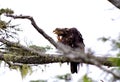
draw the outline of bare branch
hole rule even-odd
[[[34,50],[32,50],[28,48],[24,47],[20,45],[16,46],[15,44],[16,47],[20,47],[28,51],[30,51],[35,54],[37,54],[37,56],[12,56],[13,57],[12,59],[13,62],[22,63],[27,63],[32,64],[32,63],[36,64],[36,63],[40,64],[45,63],[43,64],[48,63],[63,62],[83,62],[83,63],[95,65],[105,71],[111,74],[116,78],[119,78],[120,80],[120,76],[117,75],[113,73],[113,72],[106,69],[101,66],[101,65],[112,66],[116,66],[116,64],[114,64],[111,60],[110,62],[110,57],[96,57],[92,55],[83,53],[76,51],[78,52],[71,50],[73,49],[69,48],[67,49],[63,44],[62,46],[58,44],[49,36],[40,28],[37,25],[33,18],[34,17],[28,16],[21,16],[23,15],[17,16],[12,15],[8,15],[6,16],[11,17],[15,19],[27,19],[31,21],[31,23],[36,30],[41,34],[52,44],[58,49],[61,49],[59,50],[63,51],[64,54],[69,54],[67,55],[62,56],[64,55],[45,55],[44,53],[44,55]],[[0,41],[8,45],[9,45],[12,43],[8,41],[4,41],[4,39],[0,39]],[[9,57],[8,58],[7,60],[10,61],[12,60]],[[13,59],[15,58],[17,57],[17,59]],[[75,56],[75,57],[73,56],[74,54]],[[4,57],[2,56],[0,56],[0,57]],[[5,58],[0,58],[3,59]],[[13,44],[14,44],[13,42],[12,45]],[[71,55],[72,53],[72,57]],[[42,60],[43,58],[43,62]]]
[[[5,16],[10,17],[11,17],[15,19],[27,19],[31,21],[31,23],[36,30],[46,39],[55,47],[60,50],[61,50],[65,53],[70,53],[67,51],[63,49],[65,48],[63,48],[59,45],[48,35],[40,28],[38,26],[34,20],[33,17],[29,16],[25,16],[19,15],[21,16],[9,15],[8,14]]]
[[[40,54],[36,56],[22,56],[10,55],[6,55],[6,56],[2,54],[0,54],[0,60],[8,61],[12,61],[14,63],[30,64],[43,64],[54,63],[63,62],[61,63],[70,62],[74,62],[72,61],[77,62],[78,62],[82,63],[80,62],[88,64],[95,65],[101,69],[111,74],[115,77],[120,79],[120,77],[113,73],[113,72],[106,69],[102,67],[99,63],[99,62],[94,61],[94,63],[89,60],[90,61],[88,61],[81,59],[78,60],[67,57],[66,57],[63,55],[59,55],[55,54],[57,55],[49,54],[43,54],[45,55],[41,54]],[[100,59],[98,60],[104,62],[102,64],[106,66],[118,66],[116,64],[112,64],[114,63],[109,60],[111,58],[109,57],[104,58],[106,57],[96,57],[96,59]]]
[[[33,26],[40,34],[44,36],[44,38],[45,38],[52,44],[57,48],[58,48],[58,46],[54,40],[49,36],[40,28],[39,28],[33,18],[34,17],[28,16],[21,16],[23,15],[18,16],[10,15],[6,15],[7,17],[11,17],[15,19],[27,19],[31,21],[31,23]]]
[[[120,0],[107,0],[110,2],[116,7],[120,9]]]
[[[10,46],[12,46],[21,48],[26,51],[31,52],[33,53],[31,54],[35,54],[37,55],[27,56],[22,56],[10,55],[6,54],[8,55],[2,55],[4,54],[0,53],[0,60],[4,60],[5,62],[8,61],[6,62],[13,61],[11,62],[16,63],[31,64],[45,64],[52,63],[63,62],[61,63],[68,62],[81,62],[83,63],[95,65],[105,71],[113,75],[114,77],[119,78],[120,78],[120,77],[113,73],[113,72],[106,69],[101,66],[101,65],[110,66],[108,67],[113,66],[118,66],[115,64],[111,61],[110,62],[110,57],[97,57],[87,54],[87,57],[83,59],[83,57],[81,55],[85,55],[86,54],[82,54],[78,57],[76,58],[75,59],[65,55],[59,55],[55,54],[57,55],[49,54],[43,54],[37,51],[33,50],[30,50],[32,49],[26,47],[19,44],[17,44],[13,42],[8,41],[4,39],[0,39],[0,42],[2,42],[7,45]],[[74,54],[76,53],[75,51]],[[98,61],[95,61],[96,60]]]
[[[100,63],[100,64],[111,67],[112,66],[119,66],[115,64],[110,60],[112,57],[96,57],[92,55],[88,54],[86,54],[76,53],[75,51],[71,52],[75,54],[80,54],[80,56],[78,57],[74,57],[76,58],[69,57],[69,55],[65,55],[61,54],[60,55],[54,54],[44,54],[39,51],[37,51],[33,49],[29,48],[17,43],[6,40],[2,38],[0,38],[0,42],[1,42],[7,45],[7,46],[11,46],[23,49],[24,51],[31,52],[32,56],[28,56],[29,57],[27,58],[27,56],[18,56],[15,55],[17,57],[23,58],[23,60],[26,59],[28,61],[27,64],[31,63],[29,61],[31,60],[27,59],[32,57],[34,58],[35,57],[40,57],[42,58],[40,59],[45,58],[48,60],[42,59],[46,61],[46,63],[53,63],[51,62],[53,58],[53,61],[62,62],[74,61],[75,62],[81,62],[89,64],[93,64],[90,59],[94,59],[102,63]],[[1,52],[0,54],[0,60],[3,60],[4,58],[3,54]],[[16,63],[22,63],[22,61],[17,62],[17,61],[16,59]],[[31,62],[32,64],[36,64],[33,62],[35,61]],[[39,63],[35,63],[37,64],[41,64],[40,61]],[[87,58],[83,58],[85,55],[86,57]],[[112,58],[115,59],[120,59],[118,58]],[[47,59],[49,59],[50,57],[51,61]],[[44,61],[42,61],[43,63],[44,65]],[[83,54],[84,56],[82,57],[82,56]],[[12,57],[16,58],[14,56]],[[61,60],[62,61],[59,60],[60,58]],[[37,58],[36,60],[38,61]],[[23,63],[25,63],[24,61]],[[57,58],[59,59],[56,59]]]

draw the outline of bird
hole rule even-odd
[[[80,53],[84,53],[85,43],[84,45],[83,39],[81,33],[76,29],[78,28],[73,27],[71,28],[57,28],[54,30],[53,31],[55,35],[56,33],[57,37],[58,42],[59,42],[70,47],[74,50],[77,50],[82,52]],[[70,62],[70,68],[72,75],[74,73],[78,73],[78,67],[80,63],[78,62]]]

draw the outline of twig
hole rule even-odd
[[[64,50],[66,49],[64,47],[59,45],[49,36],[40,28],[39,28],[33,18],[34,17],[28,16],[21,16],[23,15],[18,16],[10,15],[6,15],[7,17],[11,17],[15,19],[27,19],[31,21],[31,23],[36,30],[41,34],[52,44],[58,49],[59,49],[68,54],[71,54],[69,53],[74,54],[78,56],[79,56],[79,58],[86,62],[90,62],[91,64],[95,65],[105,71],[111,74],[116,78],[119,78],[120,80],[120,76],[117,75],[113,73],[113,72],[106,69],[101,66],[102,63],[98,61],[100,60],[96,59],[97,58],[93,56],[89,56],[89,57],[88,59],[88,55],[87,55],[83,53],[82,54],[79,52],[72,51],[71,49]],[[77,60],[73,60],[75,59],[70,57],[71,56],[65,56],[70,59],[69,61],[73,61],[71,60],[76,61]]]
[[[52,44],[57,48],[59,47],[53,39],[49,36],[40,28],[39,28],[33,18],[34,17],[28,16],[21,16],[23,15],[18,16],[10,15],[6,15],[7,17],[11,17],[15,19],[27,19],[31,21],[31,23],[36,30],[42,35],[45,37],[43,38],[45,38]]]
[[[70,50],[67,51],[63,49],[65,48],[63,48],[58,44],[48,35],[40,28],[39,28],[33,18],[34,17],[28,16],[24,16],[20,15],[20,16],[15,15],[17,16],[13,15],[8,15],[8,14],[5,16],[10,17],[11,17],[15,19],[27,19],[31,21],[31,23],[36,30],[46,39],[55,47],[60,50],[64,52],[65,53],[70,53],[68,51]]]
[[[120,9],[120,0],[107,0],[110,2],[116,7]]]
[[[94,57],[94,56],[87,54],[88,55],[89,55],[89,58],[85,57],[87,58],[82,58],[87,55],[84,54],[84,55],[79,52],[80,53],[77,53],[73,51],[72,52],[72,53],[77,54],[81,54],[78,59],[80,60],[78,60],[74,59],[68,56],[67,57],[64,55],[65,56],[61,55],[49,55],[41,54],[40,52],[32,50],[31,49],[16,43],[12,42],[6,40],[1,38],[0,41],[1,42],[9,46],[13,46],[16,47],[21,48],[26,51],[29,52],[33,51],[31,52],[34,54],[38,54],[35,56],[10,56],[10,58],[8,58],[7,61],[5,56],[5,59],[4,59],[4,55],[0,54],[0,60],[4,60],[6,60],[7,62],[9,64],[8,60],[9,61],[11,61],[15,63],[19,63],[30,64],[45,64],[49,63],[64,62],[68,62],[72,61],[77,62],[81,62],[89,64],[95,65],[105,71],[111,74],[116,78],[119,78],[120,80],[120,77],[113,73],[113,72],[106,69],[101,66],[101,64],[109,66],[114,66],[114,64],[112,64],[113,62],[110,63],[110,61],[106,61],[111,58],[107,57],[109,58],[105,57],[107,58],[103,57]],[[100,63],[101,61],[104,63]],[[98,62],[99,60],[100,62]]]

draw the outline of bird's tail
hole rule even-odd
[[[79,63],[75,62],[70,62],[70,65],[71,73],[78,73],[78,67]]]

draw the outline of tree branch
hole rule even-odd
[[[40,28],[39,28],[33,18],[34,17],[28,16],[21,16],[23,15],[18,16],[10,15],[6,15],[7,17],[11,17],[15,19],[27,19],[31,21],[31,23],[36,30],[42,35],[43,35],[44,39],[45,38],[53,45],[57,48],[59,48],[59,47],[53,39],[49,36]]]
[[[102,62],[100,64],[111,67],[112,66],[119,66],[119,64],[116,64],[112,61],[115,60],[120,60],[120,58],[110,57],[98,57],[88,54],[90,53],[86,54],[83,54],[79,53],[80,55],[79,57],[72,58],[66,55],[61,54],[57,55],[59,54],[48,54],[42,53],[39,51],[37,51],[33,49],[29,48],[17,43],[6,40],[2,38],[0,38],[0,42],[1,42],[7,45],[7,46],[11,46],[14,47],[19,48],[27,52],[31,52],[31,55],[29,56],[24,56],[10,55],[6,56],[8,55],[2,55],[4,54],[0,53],[0,60],[4,60],[7,56],[9,58],[6,60],[11,61],[15,62],[13,63],[18,63],[33,64],[44,64],[49,63],[64,62],[74,62],[72,61],[76,62],[80,62],[88,64],[93,64],[94,66],[93,62],[90,61],[90,57],[91,59],[95,58],[93,59],[100,61],[98,62]],[[81,55],[86,55],[87,57],[84,59],[83,60],[81,56]],[[75,53],[77,52],[72,51]],[[84,60],[87,59],[89,60]]]
[[[60,50],[61,50],[65,53],[69,53],[67,49],[66,51],[65,48],[63,48],[59,45],[48,35],[40,28],[38,26],[34,20],[33,17],[29,16],[21,16],[23,15],[17,16],[8,14],[5,16],[10,17],[11,17],[15,19],[27,19],[31,21],[31,23],[36,30],[46,39],[55,47]]]
[[[94,65],[91,61],[85,61],[81,59],[78,60],[63,56],[64,55],[50,54],[44,54],[44,57],[43,54],[39,54],[36,56],[18,56],[9,54],[5,54],[5,55],[1,53],[0,54],[0,60],[4,60],[14,62],[12,63],[16,63],[31,64],[43,64],[54,63],[63,62],[61,63],[70,62],[78,62],[82,63],[80,62],[84,63]],[[116,66],[120,66],[118,64],[114,64],[110,59],[111,58],[115,60],[118,59],[120,60],[120,58],[110,57],[96,57],[97,60],[102,61],[102,65],[110,67]]]
[[[120,0],[107,0],[114,5],[116,7],[120,9]]]
[[[109,59],[112,59],[109,57],[96,57],[92,55],[88,54],[82,53],[79,51],[74,51],[69,47],[67,47],[61,44],[58,44],[49,36],[41,29],[38,27],[33,18],[34,17],[28,16],[21,16],[23,15],[17,16],[11,15],[7,15],[5,16],[11,17],[15,19],[19,19],[17,18],[23,19],[27,19],[31,21],[31,23],[37,31],[41,34],[52,44],[58,49],[62,51],[63,51],[64,55],[65,56],[61,55],[54,55],[48,54],[46,55],[34,50],[32,50],[28,48],[24,47],[20,45],[16,46],[16,45],[14,46],[19,47],[23,48],[23,49],[33,53],[33,54],[37,54],[37,56],[16,56],[7,57],[7,60],[10,61],[16,62],[18,63],[22,63],[37,64],[49,63],[64,62],[83,62],[83,63],[95,65],[105,71],[111,74],[115,77],[120,79],[120,76],[117,75],[113,73],[113,72],[106,69],[101,66],[101,65],[105,65],[110,67],[111,66],[118,66],[119,64],[118,65],[115,63],[113,63],[113,60],[117,59],[116,58],[112,58],[113,59],[111,60]],[[7,45],[11,45],[11,42],[7,41],[4,41],[4,39],[1,39],[0,41],[6,44]],[[0,57],[4,57],[5,56],[0,56]],[[3,59],[5,58],[0,58]],[[14,44],[13,42],[12,44]],[[72,53],[72,57],[71,55]],[[15,58],[17,57],[17,59]],[[43,62],[42,60],[43,58]],[[68,55],[65,55],[66,54]],[[13,59],[10,59],[11,58]]]

